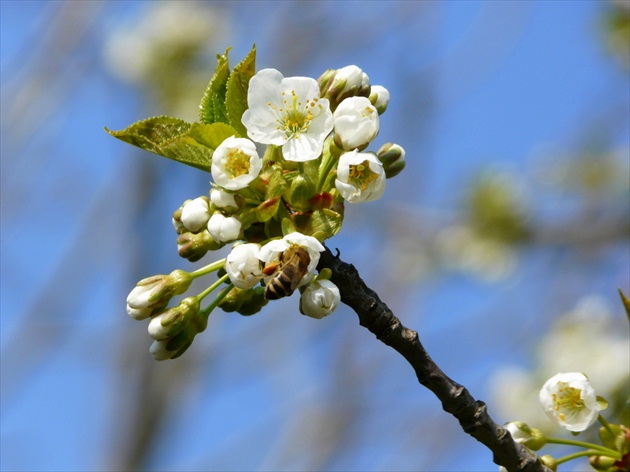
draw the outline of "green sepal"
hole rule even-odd
[[[243,114],[248,107],[247,99],[249,83],[250,79],[255,75],[256,49],[254,45],[244,60],[235,66],[227,81],[227,89],[225,99],[225,107],[230,124],[236,129],[241,136],[247,136],[247,131],[241,120]]]
[[[597,403],[599,407],[600,411],[606,410],[609,406],[609,402],[603,397],[598,395],[599,396],[596,396]]]
[[[343,218],[341,214],[331,209],[324,209],[307,213],[298,213],[293,216],[293,220],[299,232],[313,236],[321,242],[334,236],[341,228]]]
[[[282,232],[283,236],[292,233],[296,231],[296,227],[294,223],[288,218],[283,218],[281,224]]]
[[[207,87],[200,104],[199,118],[202,123],[210,124],[218,122],[229,123],[226,107],[226,101],[227,85],[230,74],[228,56],[229,50],[232,48],[227,48],[223,55],[217,54],[217,65],[214,73]]]
[[[629,445],[626,440],[626,431],[621,425],[613,424],[609,424],[607,428],[602,426],[599,430],[599,436],[603,445],[611,449],[621,452],[622,454],[628,452]]]

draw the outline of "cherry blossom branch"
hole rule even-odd
[[[539,462],[538,456],[523,446],[515,442],[507,430],[494,422],[488,413],[485,403],[474,399],[466,388],[449,378],[434,362],[421,344],[417,332],[405,327],[373,290],[367,287],[354,266],[343,261],[327,248],[321,254],[318,269],[328,268],[332,270],[331,281],[339,287],[342,301],[356,312],[359,318],[360,325],[368,329],[381,341],[399,352],[413,367],[420,383],[434,393],[440,401],[444,410],[457,418],[463,430],[492,450],[494,463],[505,467],[510,472],[550,472],[548,468]]]

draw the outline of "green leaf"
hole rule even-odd
[[[341,228],[343,220],[343,216],[339,213],[330,209],[324,209],[306,213],[298,213],[292,217],[298,231],[304,234],[310,235],[316,238],[321,242],[334,236]]]
[[[183,120],[176,118],[165,116],[158,116],[139,121],[120,131],[113,131],[105,127],[105,130],[111,135],[123,141],[148,151],[158,153],[161,144],[166,141],[186,133],[190,129],[191,125]]]
[[[200,104],[200,122],[210,124],[218,122],[229,123],[228,117],[225,104],[226,98],[227,85],[230,74],[228,58],[228,53],[230,49],[228,47],[223,55],[217,55],[217,66],[213,75],[207,87]]]
[[[233,128],[223,123],[205,124],[197,123],[191,124],[179,119],[167,117],[154,117],[136,123],[123,130],[113,131],[105,128],[108,133],[121,140],[146,150],[205,171],[210,171],[212,154],[221,142],[228,137],[237,134]]]
[[[254,76],[255,72],[256,49],[254,45],[244,60],[239,63],[234,69],[228,79],[225,106],[230,124],[239,132],[240,136],[247,136],[247,131],[241,120],[243,114],[248,107],[247,96],[250,79]]]

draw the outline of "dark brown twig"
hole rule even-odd
[[[510,472],[551,472],[538,459],[537,455],[514,441],[506,429],[495,423],[487,412],[485,403],[474,399],[466,388],[449,378],[434,362],[421,344],[417,332],[405,327],[373,290],[366,286],[353,265],[344,262],[327,248],[321,255],[318,270],[326,267],[332,270],[331,281],[339,287],[342,301],[358,314],[360,325],[370,330],[381,341],[399,352],[413,367],[420,383],[434,393],[440,401],[444,410],[457,418],[464,431],[492,450],[494,463],[505,467]]]

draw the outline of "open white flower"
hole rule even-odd
[[[235,217],[227,217],[217,211],[208,221],[207,229],[214,240],[221,243],[233,241],[237,240],[239,238],[242,225],[240,221]]]
[[[223,141],[215,150],[212,156],[211,172],[214,180],[219,186],[229,190],[238,190],[244,188],[259,175],[262,165],[262,161],[257,152],[255,143],[248,139],[231,136]]]
[[[250,243],[245,244],[240,244],[235,246],[227,257],[225,264],[225,269],[232,283],[236,287],[245,290],[252,288],[262,279],[262,264],[259,258],[260,248],[259,244]]]
[[[279,261],[281,254],[292,246],[299,246],[303,248],[308,252],[309,258],[309,262],[306,273],[297,285],[297,287],[303,286],[311,280],[320,257],[320,252],[326,250],[316,238],[298,232],[294,232],[285,236],[281,239],[270,241],[261,248],[259,258],[264,264],[271,264]],[[270,276],[265,279],[266,283],[272,277]]]
[[[300,311],[305,315],[313,318],[320,319],[332,313],[340,303],[340,292],[337,286],[329,280],[314,281],[306,287],[300,298]]]
[[[280,72],[274,69],[262,69],[250,80],[248,92],[248,108],[241,117],[250,139],[260,143],[282,146],[283,158],[292,161],[306,161],[318,158],[322,152],[324,140],[334,127],[328,100],[320,98],[320,90],[316,80],[305,77],[294,77],[284,78]]]
[[[362,149],[366,147],[376,136],[379,130],[379,116],[377,110],[372,104],[368,98],[358,96],[348,98],[342,101],[333,114],[335,137],[335,144],[341,147],[345,150]]]
[[[602,408],[599,404],[593,388],[584,374],[580,373],[560,373],[547,380],[540,391],[539,398],[545,412],[553,421],[570,431],[577,432],[584,431],[596,421]]]
[[[354,151],[342,154],[337,169],[337,178],[335,182],[335,186],[343,198],[351,203],[370,201],[380,198],[384,192],[385,188],[385,174],[382,164],[374,154],[370,153],[361,153],[355,150]]]
[[[204,197],[200,197],[188,202],[183,206],[180,219],[185,228],[193,232],[197,232],[203,228],[207,223],[210,217],[209,205],[208,204],[208,199]]]

